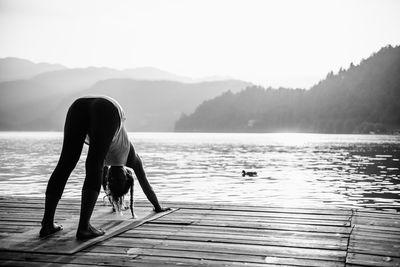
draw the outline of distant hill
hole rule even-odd
[[[175,131],[228,132],[287,132],[350,133],[383,133],[399,131],[400,127],[400,46],[394,47],[388,46],[364,60],[357,66],[351,64],[347,70],[340,69],[338,73],[328,73],[327,77],[309,90],[278,89],[255,87],[251,87],[238,93],[226,92],[211,100],[206,100],[190,115],[183,114],[175,125]]]
[[[175,122],[182,112],[193,112],[195,107],[203,101],[214,97],[227,90],[238,91],[250,85],[250,83],[232,80],[224,80],[203,82],[187,77],[177,75],[151,67],[136,68],[123,70],[96,67],[80,68],[67,68],[60,65],[43,63],[36,64],[27,60],[15,58],[0,59],[0,130],[62,130],[67,109],[74,99],[83,95],[109,95],[119,100],[126,110],[128,115],[127,128],[132,131],[172,131]]]
[[[32,79],[36,82],[49,86],[62,87],[68,90],[72,90],[88,88],[101,80],[116,78],[143,80],[167,80],[183,82],[187,83],[200,81],[188,77],[176,75],[153,67],[144,67],[119,70],[103,67],[73,68],[67,68],[59,64],[38,63],[34,63],[28,60],[10,57],[8,58],[0,58],[0,82],[3,82]]]
[[[123,79],[112,79],[103,81],[80,93],[86,95],[108,95],[118,100],[124,108],[127,114],[128,118],[126,122],[127,129],[134,131],[173,131],[175,122],[183,112],[193,112],[195,108],[205,100],[215,97],[225,91],[230,90],[238,92],[251,84],[236,80],[219,81],[196,83],[182,83],[171,81],[142,81]]]
[[[61,65],[57,64],[39,63],[34,63],[30,61],[23,59],[8,57],[10,58],[0,58],[0,82],[17,80],[26,79],[30,79],[39,74],[47,72],[61,70],[66,68]]]
[[[203,101],[214,97],[225,91],[230,90],[237,92],[250,85],[246,82],[233,80],[196,83],[184,83],[173,81],[158,81],[123,79],[112,79],[100,80],[113,71],[104,70],[106,74],[97,76],[101,72],[97,69],[92,73],[86,69],[81,72],[80,69],[72,69],[43,74],[32,79],[7,82],[0,83],[0,130],[62,130],[67,109],[75,98],[85,95],[108,95],[118,100],[124,108],[128,118],[126,122],[128,131],[172,131],[175,123],[182,112],[192,112]],[[79,84],[64,77],[81,77]],[[81,88],[77,86],[90,84],[94,82],[91,86]]]
[[[32,80],[48,86],[54,86],[69,91],[73,91],[85,89],[92,86],[99,81],[110,79],[123,79],[146,80],[167,80],[183,82],[190,82],[192,79],[185,77],[176,75],[154,68],[149,67],[123,70],[119,70],[108,68],[91,67],[87,68],[83,68],[65,69],[57,71],[43,73],[33,78]]]

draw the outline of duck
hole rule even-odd
[[[242,170],[242,175],[244,178],[247,174],[247,176],[252,177],[257,176],[257,172],[247,172],[244,170]]]

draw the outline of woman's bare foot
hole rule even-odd
[[[42,224],[42,227],[39,233],[39,236],[42,238],[53,234],[63,229],[63,227],[64,226],[53,223],[51,224]]]
[[[95,238],[99,236],[101,236],[105,234],[105,232],[101,229],[97,229],[92,226],[89,223],[88,229],[83,229],[85,230],[78,229],[76,234],[76,238],[79,240],[83,240]]]

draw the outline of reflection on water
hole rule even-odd
[[[227,202],[243,204],[280,205],[290,206],[319,205],[328,203],[341,206],[400,210],[400,136],[356,135],[281,134],[211,134],[189,133],[131,133],[130,137],[143,160],[150,180],[158,196],[162,200],[201,202]],[[14,133],[2,132],[0,136],[0,194],[5,195],[20,195],[43,196],[48,178],[56,165],[62,145],[62,133]],[[81,158],[69,180],[64,195],[79,198],[84,176],[84,162],[87,151],[86,145]],[[240,172],[244,169],[258,172],[258,177],[242,177]],[[140,188],[135,186],[136,198],[145,198]]]

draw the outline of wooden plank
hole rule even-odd
[[[196,224],[186,225],[166,224],[150,222],[139,227],[134,231],[149,230],[164,232],[173,232],[184,231],[199,232],[208,233],[212,232],[225,234],[228,233],[231,235],[237,235],[260,236],[277,235],[285,237],[291,237],[295,236],[307,238],[313,238],[330,239],[343,238],[347,239],[349,236],[349,234],[337,233],[308,232],[304,232],[299,230],[291,230],[287,231],[283,230],[259,229],[247,228],[231,228],[214,226],[194,225]],[[125,233],[129,233],[132,231],[128,231]]]
[[[391,240],[395,240],[396,241],[400,240],[400,234],[396,234],[389,231],[388,232],[384,232],[378,231],[380,232],[369,231],[365,231],[358,229],[355,227],[353,231],[352,239],[367,240],[386,240],[390,242]]]
[[[28,267],[26,266],[33,267],[54,267],[52,266],[59,267],[86,267],[89,265],[83,264],[76,264],[62,263],[46,262],[42,262],[24,261],[5,261],[4,263],[0,262],[0,266],[17,267]]]
[[[107,246],[128,246],[134,244],[135,247],[141,244],[151,245],[156,248],[162,249],[164,247],[172,248],[178,250],[187,251],[212,252],[252,255],[286,257],[292,257],[306,259],[331,260],[336,261],[345,260],[346,251],[317,249],[299,248],[274,246],[239,244],[233,244],[217,242],[202,242],[178,240],[169,240],[159,239],[161,240],[141,238],[137,239],[133,238],[124,238],[116,237],[100,244]]]
[[[243,224],[252,223],[263,223],[268,222],[272,223],[277,222],[284,222],[287,224],[317,225],[322,226],[350,226],[350,220],[347,219],[339,221],[331,220],[311,219],[295,218],[270,217],[259,217],[255,216],[249,217],[223,214],[185,214],[184,212],[180,212],[173,215],[173,218],[183,218],[191,221],[208,220],[230,221],[235,222],[242,222]]]
[[[251,218],[231,216],[222,216],[206,215],[208,214],[202,215],[192,215],[190,216],[179,214],[174,215],[174,219],[184,219],[189,221],[210,220],[208,221],[215,220],[219,220],[235,222],[242,222],[243,224],[250,223],[266,223],[270,222],[272,223],[277,222],[275,223],[295,224],[310,225],[331,226],[350,226],[350,221],[344,220],[346,221],[340,221],[318,220],[313,220],[290,218],[257,218],[253,217]]]
[[[21,215],[17,213],[13,216],[9,215],[3,217],[0,213],[1,219],[1,223],[4,224],[14,224],[17,222],[22,225],[22,224],[29,225],[35,225],[40,224],[43,215],[37,216],[32,215],[32,216],[27,215],[21,216],[19,216]],[[60,221],[69,219],[73,217],[74,216],[61,216],[57,215],[57,220]],[[74,215],[77,216],[78,214]]]
[[[230,266],[235,263],[237,264],[241,263],[246,265],[255,263],[260,264],[273,263],[283,265],[310,266],[343,266],[342,262],[329,261],[310,259],[305,259],[282,257],[268,257],[262,256],[241,254],[205,252],[176,250],[170,247],[166,247],[162,249],[152,248],[141,248],[135,245],[134,247],[97,246],[88,249],[88,251],[96,253],[120,253],[121,250],[128,254],[134,255],[138,255],[138,257],[149,256],[154,256],[170,258],[179,258],[181,263],[187,260],[196,259],[200,259],[204,262],[205,261],[212,262],[216,261],[218,263],[225,262]]]
[[[175,225],[156,223],[149,223],[134,231],[129,231],[125,234],[144,231],[153,231],[157,233],[179,233],[189,232],[202,233],[227,234],[233,236],[267,237],[270,236],[280,236],[283,238],[290,238],[292,237],[303,238],[322,239],[320,240],[329,239],[346,239],[350,236],[348,234],[334,233],[327,233],[313,232],[284,230],[262,229],[244,228],[222,227],[214,226],[192,225]]]
[[[354,253],[350,252],[347,257],[346,263],[357,265],[367,266],[380,267],[389,267],[400,266],[400,258],[396,257],[373,255],[364,254],[358,253]]]
[[[351,231],[350,227],[329,226],[313,225],[289,224],[285,223],[275,223],[265,222],[257,223],[249,222],[245,224],[239,221],[211,220],[204,219],[192,220],[183,218],[179,219],[173,218],[164,218],[153,222],[152,223],[158,224],[189,224],[209,226],[246,228],[259,229],[263,229],[295,231],[311,232],[332,233],[338,233],[345,234]]]
[[[355,224],[355,230],[359,232],[361,231],[366,232],[372,232],[377,234],[384,233],[392,233],[396,235],[399,235],[400,233],[399,229],[395,227],[391,227],[372,225],[359,225]]]
[[[178,235],[179,234],[171,235],[164,235],[144,233],[142,234],[135,234],[125,235],[122,237],[135,238],[142,238],[172,240],[178,240],[202,242],[215,242],[235,244],[264,245],[287,247],[310,248],[331,249],[342,250],[346,250],[347,246],[347,240],[315,240],[303,238],[304,239],[272,237],[274,236],[259,238],[254,237],[238,236],[234,237],[227,235],[215,235],[214,233],[208,234],[201,233],[201,234],[192,233],[192,234],[187,233]]]
[[[394,212],[388,212],[372,210],[356,210],[354,214],[356,216],[360,217],[379,218],[384,218],[397,220],[400,219],[400,213],[398,212],[392,211]]]
[[[208,210],[219,209],[249,211],[253,210],[257,212],[259,211],[263,212],[267,212],[273,210],[289,212],[294,211],[298,212],[302,212],[312,214],[312,213],[321,214],[339,214],[343,213],[347,214],[349,213],[349,209],[335,207],[335,206],[322,205],[318,207],[318,206],[291,207],[279,205],[268,205],[270,206],[262,205],[239,205],[231,203],[220,204],[218,203],[205,203],[191,202],[193,203],[185,202],[168,201],[167,203],[172,205],[176,205],[182,208],[206,209]],[[138,203],[142,203],[139,200]]]
[[[27,227],[28,228],[27,226],[11,225],[3,225],[2,224],[1,229],[6,231],[7,232],[21,232],[26,231]]]
[[[1,206],[1,210],[7,212],[5,211],[10,211],[10,209],[32,210],[32,211],[37,210],[43,210],[44,208],[44,203],[42,204],[38,204],[22,203],[18,204],[10,203],[8,205],[4,204]],[[59,203],[57,207],[62,210],[79,210],[80,206],[81,205],[77,205],[66,203]],[[99,205],[103,205],[102,200],[100,203],[100,201],[96,204]]]
[[[353,223],[359,225],[371,226],[378,227],[376,226],[383,227],[388,227],[390,228],[395,229],[396,232],[400,232],[400,217],[397,219],[383,218],[379,218],[363,217],[357,216],[353,218]]]
[[[144,262],[140,263],[140,261],[135,260],[135,258],[128,254],[121,254],[79,253],[76,255],[60,255],[36,253],[5,252],[0,255],[1,265],[8,266],[13,266],[16,262],[20,267],[19,263],[24,263],[26,267],[31,265],[36,266],[37,263],[42,264],[38,266],[46,266],[46,262],[50,266],[66,266],[105,266],[131,266],[135,265],[136,266],[139,261],[140,266],[152,266],[152,265]],[[166,263],[166,266],[173,266],[175,265]]]
[[[313,220],[311,219],[320,220],[332,220],[336,221],[345,220],[349,220],[351,214],[334,214],[336,215],[328,214],[323,214],[307,213],[301,212],[297,213],[292,211],[290,212],[282,212],[282,210],[278,211],[274,210],[266,212],[258,211],[248,211],[228,210],[212,209],[214,210],[192,209],[180,208],[180,213],[183,214],[193,215],[194,214],[198,215],[202,214],[215,215],[224,215],[234,217],[259,218],[291,218],[296,219],[294,218],[308,219]]]
[[[400,242],[388,242],[384,240],[369,241],[369,242],[364,240],[360,241],[352,239],[351,238],[349,243],[348,250],[348,251],[354,253],[361,253],[365,254],[385,256],[396,257],[400,257]]]
[[[163,266],[171,264],[174,266],[203,266],[218,267],[222,266],[241,267],[257,267],[266,266],[265,264],[253,263],[240,263],[228,261],[217,261],[198,258],[192,259],[183,258],[177,257],[149,256],[143,255],[145,256],[139,256],[133,260],[135,266],[141,266],[141,261],[148,262],[152,264],[152,266]],[[281,265],[269,264],[268,267],[294,267],[294,265]]]
[[[269,216],[262,216],[262,213],[259,213],[260,217],[255,214],[252,216],[243,215],[241,216],[226,214],[218,214],[206,213],[200,214],[192,213],[188,214],[183,211],[174,215],[177,216],[181,216],[187,218],[198,218],[207,217],[214,218],[212,217],[219,218],[225,218],[234,220],[251,221],[268,221],[272,220],[291,221],[302,221],[309,222],[314,224],[318,223],[331,225],[340,223],[341,224],[346,224],[350,221],[350,217],[336,220],[332,219],[324,218],[303,218],[299,216],[297,217],[286,217],[274,216],[274,214],[270,214]]]

